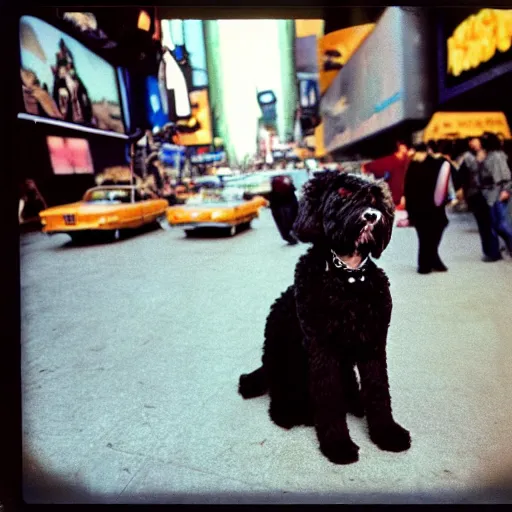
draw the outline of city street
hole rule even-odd
[[[395,419],[411,432],[412,448],[400,455],[381,451],[368,438],[365,420],[348,416],[352,438],[360,447],[360,462],[346,466],[333,465],[320,453],[314,428],[301,427],[286,431],[273,424],[268,417],[268,396],[245,401],[237,394],[238,375],[254,370],[260,363],[265,318],[274,299],[292,282],[295,264],[307,245],[288,246],[280,239],[269,210],[264,210],[251,229],[233,237],[217,236],[186,238],[181,230],[154,229],[110,244],[72,246],[67,235],[23,234],[21,242],[22,383],[23,389],[24,495],[26,502],[125,503],[298,503],[314,502],[360,503],[510,502],[510,495],[478,492],[481,487],[500,485],[512,468],[510,424],[512,417],[512,286],[510,257],[496,264],[482,264],[477,228],[470,214],[453,214],[440,250],[450,272],[424,276],[416,274],[416,232],[410,228],[395,228],[391,243],[379,262],[390,277],[394,308],[388,340],[388,367]]]

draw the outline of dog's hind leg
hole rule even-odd
[[[302,343],[303,335],[298,322],[295,304],[294,289],[291,285],[273,305],[266,321],[263,363],[268,380],[270,403],[269,413],[273,422],[282,427],[288,429],[298,425],[313,425],[313,417],[310,412],[308,394],[308,370],[307,355]]]
[[[341,370],[342,372],[342,383],[345,391],[346,397],[347,411],[357,417],[364,418],[364,408],[359,385],[356,373],[354,366],[344,365]]]
[[[262,365],[261,367],[249,374],[244,374],[240,376],[239,383],[239,392],[243,398],[247,399],[261,396],[267,393],[268,389],[267,381],[264,368]]]
[[[281,382],[278,386],[270,387],[270,399],[269,414],[273,422],[282,428],[289,429],[295,426],[304,425],[311,426],[315,423],[309,403],[306,382],[302,383],[297,382],[296,376],[286,375],[287,372],[280,376]]]

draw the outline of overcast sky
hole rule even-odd
[[[271,89],[275,92],[279,106],[283,96],[279,44],[279,20],[219,20],[222,83],[225,111],[231,139],[237,154],[237,158],[240,162],[247,154],[254,155],[256,151],[256,143],[257,121],[261,114],[256,95],[257,90]]]

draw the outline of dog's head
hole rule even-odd
[[[339,255],[351,255],[357,252],[364,257],[370,254],[377,259],[389,243],[392,231],[394,212],[394,205],[388,185],[383,181],[376,181],[369,177],[345,173],[325,172],[315,177],[305,184],[297,218],[294,225],[294,231],[302,242],[321,243],[326,244]]]

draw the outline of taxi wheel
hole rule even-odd
[[[71,243],[74,245],[80,245],[86,242],[87,240],[87,236],[85,233],[77,232],[76,233],[70,234],[69,235],[71,238]]]

